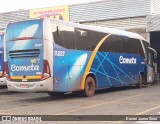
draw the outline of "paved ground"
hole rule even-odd
[[[103,117],[103,116],[98,117],[94,116],[86,116],[87,115],[132,115],[136,116],[141,115],[160,115],[160,85],[151,85],[149,86],[145,86],[141,89],[136,89],[135,87],[131,87],[119,88],[103,90],[96,92],[94,97],[87,98],[83,97],[79,97],[75,95],[66,95],[62,97],[51,97],[45,93],[26,93],[8,92],[6,88],[0,88],[0,115],[13,115],[11,116],[20,115],[18,116],[27,115],[70,115],[71,118],[77,118],[71,115],[84,115],[86,119],[87,117],[96,120],[102,118],[102,119],[107,118],[107,116]],[[65,122],[67,121],[55,122],[58,123],[68,123],[66,124],[75,123],[83,123],[87,124],[91,123],[95,124],[100,123],[100,124],[111,123],[120,123],[129,124],[127,123],[136,124],[159,124],[160,122],[156,121],[141,121],[135,120],[137,121],[116,121],[118,122],[112,121],[109,122],[105,121],[79,121]],[[43,123],[51,123],[49,122],[40,122]],[[117,118],[114,116],[110,118]],[[8,123],[6,122],[0,122],[1,123]],[[13,122],[15,123],[17,124],[17,122]]]

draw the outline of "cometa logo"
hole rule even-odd
[[[28,66],[17,66],[14,64],[12,65],[11,66],[11,71],[38,71],[39,69],[39,65],[36,65],[32,64]]]
[[[136,64],[137,60],[137,59],[133,57],[131,58],[125,58],[122,56],[120,56],[119,59],[120,64]]]

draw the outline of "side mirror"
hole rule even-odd
[[[157,51],[154,49],[150,47],[147,48],[153,52],[153,58],[156,59],[157,59]]]

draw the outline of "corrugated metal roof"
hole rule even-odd
[[[145,17],[149,15],[153,12],[153,8],[155,13],[158,13],[159,11],[158,9],[160,8],[157,4],[157,2],[159,6],[160,0],[101,0],[103,1],[98,1],[82,4],[71,5],[69,6],[70,12],[70,21],[84,23],[88,24],[92,23],[92,25],[96,25],[106,27],[114,27],[119,28],[124,27],[129,25],[134,27],[135,26],[139,26],[147,24],[146,23],[146,19],[140,17]],[[0,13],[0,29],[1,29],[5,28],[7,24],[11,21],[13,22],[15,21],[19,21],[29,19],[29,10],[19,10],[21,11],[17,11],[2,13]],[[158,28],[158,23],[155,27],[156,28]],[[152,28],[154,28],[154,27],[153,25]]]
[[[108,20],[102,21],[86,22],[88,23],[84,22],[83,24],[92,25],[104,27],[107,27],[119,29],[126,30],[137,33],[141,35],[145,38],[147,38],[146,27],[147,21],[146,16],[142,16],[144,17],[127,18],[122,19],[118,19]]]
[[[69,7],[70,11],[70,21],[77,22],[81,22],[99,20],[106,20],[118,18],[134,17],[139,16],[143,16],[150,15],[151,12],[150,7],[151,1],[149,0],[104,0],[102,1],[85,4],[73,5]]]
[[[8,12],[2,13],[0,15],[0,29],[1,29],[5,28],[8,23],[11,22],[19,21],[28,19],[29,17],[29,10],[21,10],[19,11]]]
[[[111,20],[99,21],[89,22],[85,22],[82,24],[92,25],[104,27],[108,27],[121,29],[125,29],[137,27],[145,27],[147,23],[146,18],[146,16],[141,17],[129,18],[115,19]]]

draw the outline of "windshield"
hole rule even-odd
[[[6,41],[14,41],[18,40],[33,39],[43,39],[43,29],[42,31],[43,25],[42,26],[43,21],[41,20],[27,20],[29,21],[24,21],[13,23],[8,24],[6,32]]]

